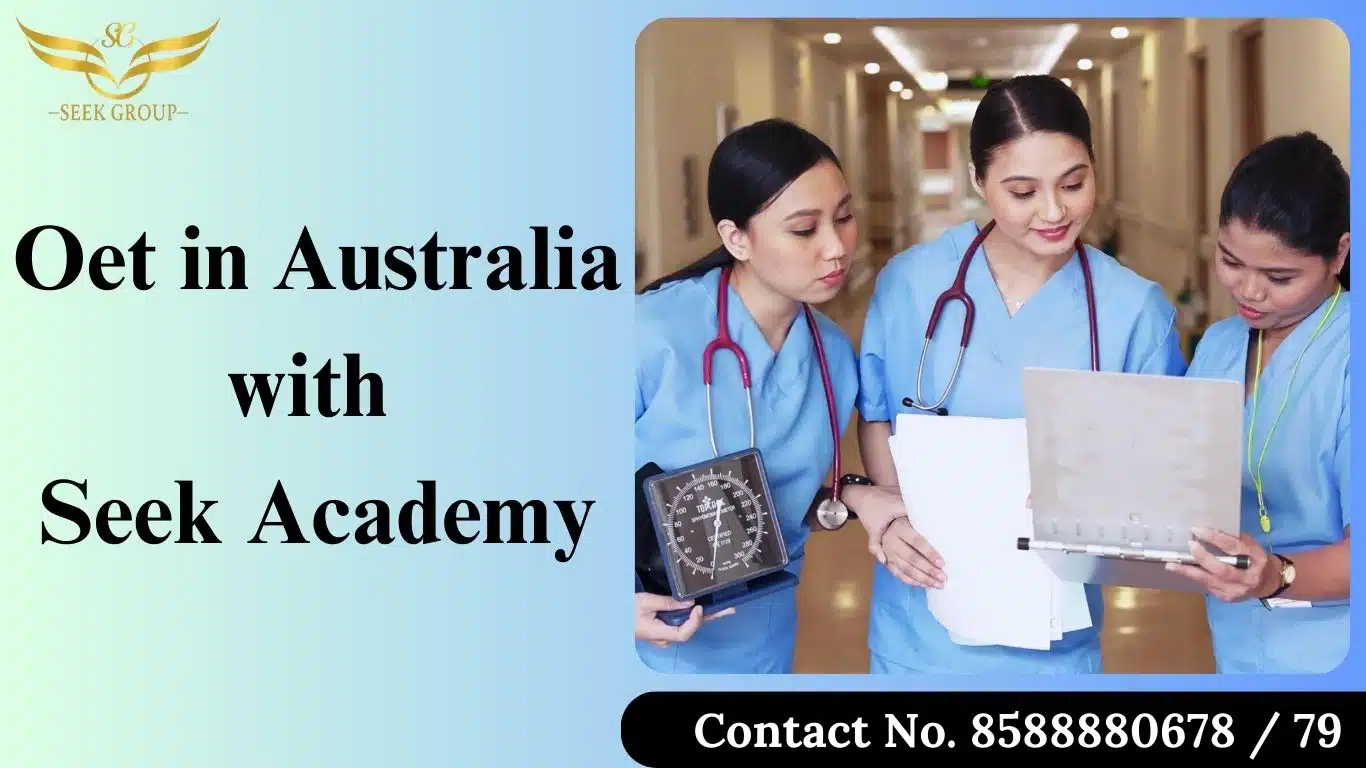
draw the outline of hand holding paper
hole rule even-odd
[[[931,588],[942,588],[945,582],[944,563],[942,556],[917,532],[905,518],[899,518],[884,533],[881,541],[882,561],[893,575],[908,585]]]
[[[1090,627],[1090,616],[1082,584],[1065,584],[1042,564],[1036,553],[1017,550],[1016,539],[1029,535],[1033,521],[1027,506],[1030,496],[1028,450],[1023,419],[900,416],[890,445],[909,519],[897,529],[914,530],[917,541],[932,542],[946,577],[927,593],[929,608],[957,643],[976,645],[999,645],[1045,650],[1067,630]],[[910,583],[926,584],[928,574],[908,573]]]

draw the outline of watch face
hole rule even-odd
[[[1293,583],[1296,574],[1295,567],[1293,564],[1286,562],[1282,571],[1282,583],[1287,586]]]

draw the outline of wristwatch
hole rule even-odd
[[[1276,590],[1260,600],[1264,606],[1269,608],[1269,601],[1276,598],[1290,587],[1294,582],[1296,575],[1295,564],[1288,558],[1279,554],[1273,555],[1281,561],[1280,576],[1280,583]]]
[[[831,531],[841,529],[850,519],[857,519],[857,513],[841,500],[834,499],[831,489],[823,489],[817,498],[814,513],[815,520],[823,529]],[[862,475],[847,473],[840,478],[838,482],[841,487],[852,485],[864,485],[871,486],[876,485],[871,479]]]
[[[840,479],[841,486],[854,485],[859,485],[872,486],[876,485],[872,479],[863,475],[851,473],[846,473]]]

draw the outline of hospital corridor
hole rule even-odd
[[[678,19],[657,21],[641,32],[636,53],[637,288],[693,262],[718,246],[706,199],[708,163],[720,139],[738,127],[770,117],[787,118],[819,136],[837,153],[850,186],[859,228],[858,248],[840,295],[819,307],[858,345],[878,272],[892,257],[965,221],[991,218],[971,182],[968,129],[979,98],[992,83],[1026,72],[1061,77],[1080,97],[1091,117],[1098,201],[1082,239],[1163,288],[1176,308],[1187,361],[1204,328],[1237,310],[1213,276],[1220,193],[1238,160],[1268,138],[1310,130],[1331,145],[1349,171],[1349,66],[1347,37],[1331,22],[1311,19]],[[868,628],[873,563],[864,529],[853,521],[838,531],[811,533],[797,590],[798,620],[795,667],[797,673],[860,674],[869,670]],[[1215,670],[1204,599],[1198,595],[1112,587],[1106,589],[1102,663],[1107,673],[1207,673]],[[842,442],[843,472],[862,473],[854,418]],[[904,340],[918,355],[925,328],[905,328]],[[956,344],[959,328],[940,334]]]

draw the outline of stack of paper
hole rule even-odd
[[[1065,633],[1092,626],[1083,584],[1062,582],[1042,561],[1037,553],[1017,549],[1018,538],[1033,536],[1032,516],[1026,502],[1031,489],[1025,419],[899,415],[890,446],[911,524],[936,549],[944,561],[945,587],[927,589],[929,609],[957,642],[966,645],[996,645],[1045,650]]]

